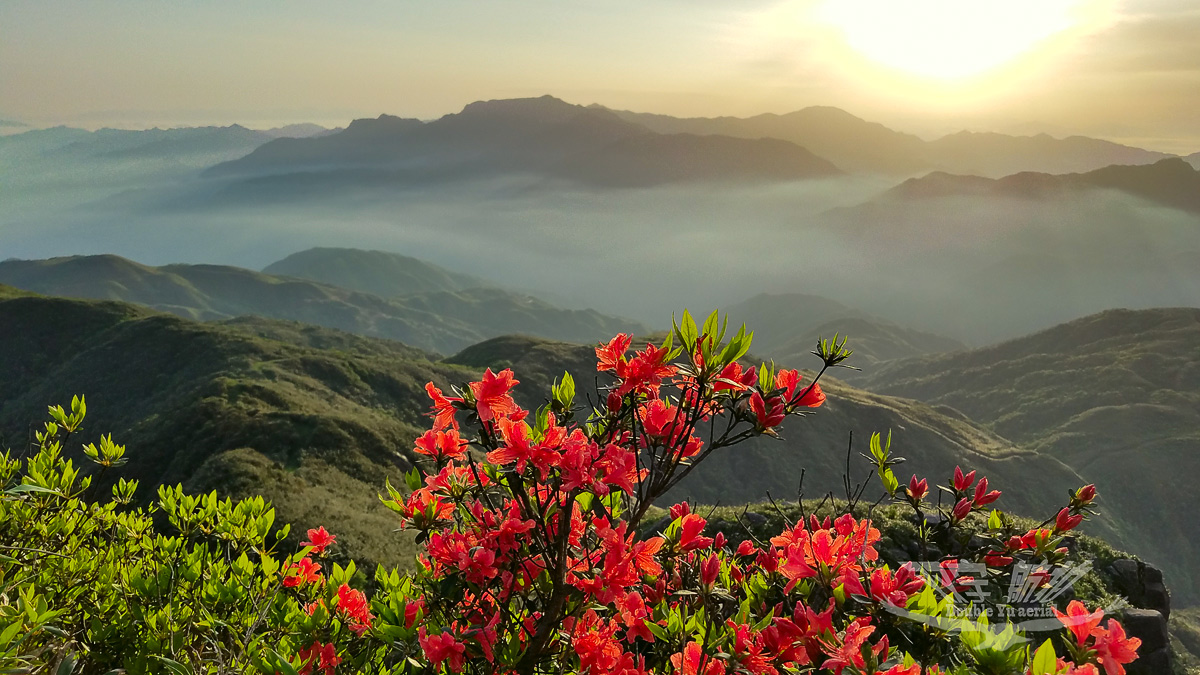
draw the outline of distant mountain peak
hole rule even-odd
[[[613,122],[620,122],[619,117],[603,107],[584,106],[570,103],[551,95],[544,95],[539,97],[534,97],[477,101],[466,105],[459,114],[445,116],[463,119],[510,119],[517,118],[552,124],[566,123],[582,116]]]

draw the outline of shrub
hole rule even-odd
[[[444,393],[430,383],[434,425],[415,444],[427,461],[381,497],[424,546],[415,573],[377,568],[370,588],[355,580],[355,565],[329,565],[325,556],[337,538],[322,528],[309,530],[303,549],[285,555],[275,549],[288,527],[273,530],[274,511],[260,499],[232,502],[163,486],[147,509],[131,506],[137,485],[121,480],[102,501],[62,450],[85,419],[84,399],[74,400],[70,412],[55,407],[29,458],[5,454],[0,465],[0,667],[10,672],[258,672],[269,673],[400,672],[758,675],[798,672],[910,675],[941,673],[1123,673],[1139,645],[1115,622],[1075,601],[1040,627],[1039,646],[996,609],[1005,601],[985,589],[1004,585],[1043,590],[1065,577],[1066,535],[1088,515],[1096,493],[1090,485],[1075,491],[1061,511],[1030,531],[990,506],[1001,494],[960,469],[942,490],[951,497],[944,509],[931,500],[928,480],[897,481],[889,438],[873,437],[869,456],[888,500],[911,511],[912,537],[931,565],[884,565],[877,549],[880,536],[860,490],[833,513],[802,513],[774,537],[732,545],[687,503],[672,506],[660,529],[643,522],[659,500],[705,458],[755,436],[777,434],[786,417],[810,414],[825,401],[818,380],[850,355],[843,340],[817,344],[821,370],[807,383],[798,371],[741,365],[752,336],[743,329],[727,339],[715,313],[700,327],[686,313],[665,342],[630,354],[632,338],[623,334],[597,348],[598,371],[609,380],[584,407],[569,375],[556,383],[546,404],[533,412],[519,408],[510,395],[517,377],[508,368]],[[123,463],[125,450],[106,437],[84,452],[103,472]]]

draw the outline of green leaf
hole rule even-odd
[[[152,655],[152,657],[163,664],[169,671],[175,675],[193,675],[191,669],[180,663],[162,656]],[[291,673],[295,673],[294,669]]]
[[[23,485],[18,485],[5,491],[5,494],[38,493],[59,495],[62,494],[55,490],[41,486],[29,484],[21,484]]]
[[[987,523],[988,528],[993,530],[1003,529],[1003,520],[999,510],[992,510]]]
[[[719,322],[719,314],[717,310],[714,310],[708,317],[705,322],[702,329],[701,335],[711,337],[715,341],[717,337]]]
[[[276,651],[270,649],[270,653],[274,660],[274,668],[282,675],[299,675],[296,669],[291,664],[291,663]]]
[[[1030,671],[1031,675],[1054,675],[1057,671],[1057,656],[1053,646],[1051,640],[1047,639],[1036,651],[1034,655]]]
[[[670,642],[671,639],[670,634],[665,628],[651,621],[647,621],[645,625],[656,638],[665,642]]]
[[[421,488],[423,483],[420,471],[417,467],[413,467],[405,476],[406,484],[409,487],[410,491],[415,491]]]
[[[899,487],[899,482],[890,468],[882,470],[881,478],[889,495],[895,495]]]
[[[19,616],[16,617],[16,621],[6,628],[0,635],[0,648],[6,647],[11,642],[18,632],[23,624],[23,622]]]
[[[77,662],[77,655],[73,652],[64,657],[56,671],[56,675],[70,675],[75,670],[75,666]]]

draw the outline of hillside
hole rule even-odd
[[[873,371],[881,361],[925,354],[955,351],[967,348],[960,342],[953,339],[904,327],[824,297],[794,293],[790,294],[761,294],[726,309],[733,323],[757,327],[754,350],[757,355],[773,359],[780,364],[800,366],[811,363],[811,352],[819,338],[830,339],[836,334],[853,336],[854,363],[862,372],[842,371],[840,376],[853,382]]]
[[[329,189],[345,184],[380,185],[451,181],[522,174],[548,179],[564,179],[595,186],[634,187],[679,182],[718,180],[793,180],[836,175],[841,173],[834,165],[803,148],[787,142],[707,136],[658,134],[607,111],[569,104],[549,96],[537,98],[482,101],[428,123],[385,115],[375,119],[356,120],[343,131],[315,138],[279,139],[265,144],[245,157],[214,166],[205,173],[210,177],[273,177],[271,181],[255,180],[256,189],[270,188],[275,191]]]
[[[900,175],[908,175],[935,170],[998,177],[1022,171],[1054,173],[1084,172],[1115,164],[1147,164],[1169,157],[1165,154],[1079,136],[1058,139],[1045,134],[1034,136],[1013,136],[995,133],[961,132],[930,141],[861,119],[839,108],[816,106],[784,114],[764,114],[751,117],[685,118],[625,111],[613,111],[620,117],[661,133],[717,134],[742,138],[777,138],[800,145],[848,170]]]
[[[0,299],[0,445],[20,450],[30,425],[40,423],[47,403],[68,402],[72,394],[86,394],[89,420],[82,437],[90,441],[104,431],[129,447],[130,462],[121,473],[142,480],[141,495],[153,494],[155,484],[182,482],[192,491],[220,490],[236,497],[260,494],[275,502],[281,520],[303,526],[336,526],[345,554],[373,561],[407,562],[412,551],[409,541],[392,533],[396,520],[375,498],[385,476],[395,479],[408,467],[408,447],[425,422],[424,384],[429,378],[444,384],[469,377],[463,370],[432,363],[427,355],[393,342],[371,340],[295,324],[253,320],[227,325],[203,324],[118,303],[17,296],[9,292]]]
[[[1200,506],[1194,478],[1200,470],[1200,322],[1200,308],[1104,312],[991,347],[953,354],[904,359],[886,365],[861,384],[870,390],[950,406],[1020,445],[1063,460],[1108,495],[1108,511],[1126,513],[1137,524],[1122,543],[1168,569],[1175,588],[1190,602],[1198,601],[1196,557],[1200,552],[1200,525],[1192,515]]]
[[[622,331],[643,329],[640,324],[606,316],[590,310],[564,310],[534,298],[496,289],[477,288],[453,292],[420,293],[386,300],[375,295],[289,277],[275,276],[235,267],[212,265],[170,265],[151,268],[115,255],[58,258],[36,261],[9,260],[0,263],[0,283],[48,295],[132,302],[197,320],[216,320],[248,315],[305,322],[367,336],[391,339],[434,352],[451,353],[480,340],[520,330],[557,339],[595,341]]]
[[[388,298],[413,293],[433,291],[457,291],[488,286],[488,282],[469,275],[457,273],[418,259],[390,252],[340,248],[314,248],[295,253],[264,268],[263,273],[271,275],[296,277]]]

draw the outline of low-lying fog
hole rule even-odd
[[[1106,308],[1200,304],[1200,217],[1148,205],[1116,193],[1090,193],[1086,199],[1033,201],[971,197],[857,206],[885,192],[894,181],[859,177],[762,186],[694,185],[624,190],[597,190],[518,179],[425,188],[275,192],[267,200],[241,200],[221,182],[190,177],[171,189],[112,183],[103,188],[62,185],[0,191],[0,257],[39,258],[72,254],[115,253],[148,264],[183,262],[230,264],[258,269],[293,252],[315,246],[372,248],[404,253],[540,295],[565,306],[586,306],[665,327],[673,310],[728,305],[759,293],[803,292],[825,295],[904,324],[981,345]]]

